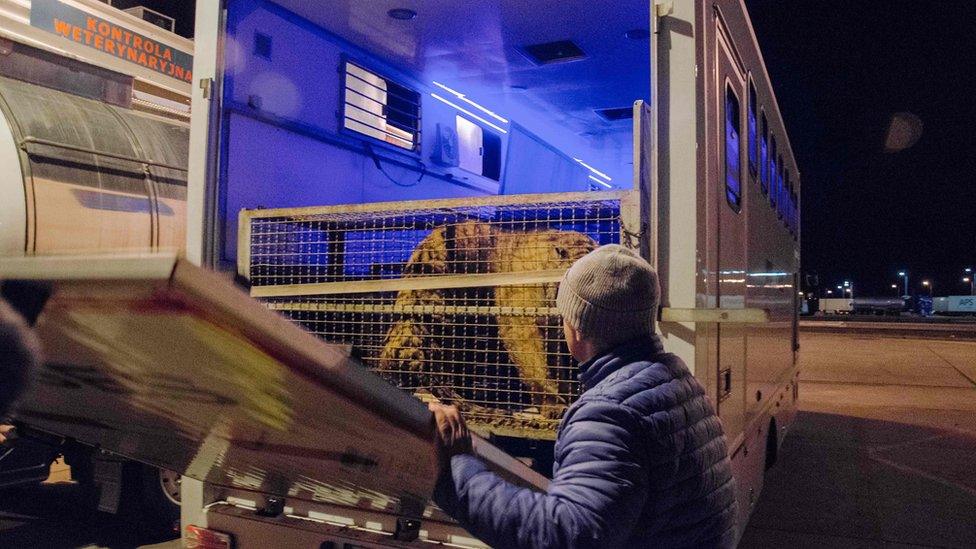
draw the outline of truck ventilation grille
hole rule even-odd
[[[575,43],[568,40],[550,42],[525,46],[521,49],[527,57],[533,62],[538,65],[543,65],[580,60],[586,57],[584,51]]]
[[[603,119],[611,122],[628,119],[633,119],[633,107],[620,107],[618,108],[613,108],[595,109],[594,112]]]

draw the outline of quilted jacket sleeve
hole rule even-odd
[[[633,410],[618,403],[598,400],[577,408],[572,416],[566,418],[556,446],[558,470],[546,494],[514,486],[492,472],[475,456],[461,455],[452,458],[451,475],[442,475],[434,500],[474,535],[493,547],[573,548],[618,547],[626,541],[643,508],[648,491],[647,457],[642,445],[642,431],[639,419]]]

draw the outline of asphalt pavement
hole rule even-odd
[[[976,404],[976,342],[849,334],[802,332],[801,343],[800,414],[780,453],[779,463],[767,473],[766,483],[740,545],[744,548],[898,548],[903,547],[976,548]]]

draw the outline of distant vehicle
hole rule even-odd
[[[877,315],[896,316],[907,310],[905,299],[898,297],[859,297],[852,300],[852,314],[869,315]]]
[[[932,306],[932,310],[934,314],[943,315],[976,315],[976,296],[948,296],[946,297],[937,297],[933,299]]]
[[[934,302],[933,298],[928,296],[918,296],[915,300],[912,307],[912,311],[917,314],[925,317],[933,315]]]
[[[819,301],[819,312],[826,314],[849,314],[853,311],[852,300],[848,298],[821,298]]]

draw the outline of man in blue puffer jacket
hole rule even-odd
[[[736,539],[734,486],[722,426],[702,387],[676,355],[665,353],[652,325],[659,295],[656,273],[639,257],[618,244],[601,247],[574,263],[560,284],[557,301],[569,350],[580,363],[580,379],[586,392],[566,411],[555,444],[554,476],[546,494],[509,484],[470,453],[470,438],[461,416],[454,407],[432,405],[444,468],[435,495],[435,502],[480,540],[496,548],[733,547]]]

